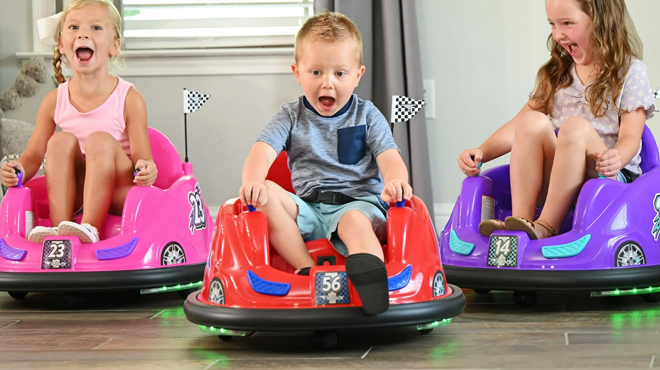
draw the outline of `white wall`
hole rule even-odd
[[[427,120],[431,152],[432,174],[437,213],[437,218],[446,219],[457,196],[464,176],[457,166],[456,158],[462,150],[480,145],[494,131],[513,117],[524,105],[533,86],[537,69],[550,58],[545,42],[550,32],[543,0],[417,0],[423,78],[435,80],[435,92],[436,118]],[[653,88],[660,88],[660,32],[657,26],[660,13],[660,0],[628,0],[627,5],[644,45],[644,60],[647,66]],[[656,137],[660,137],[659,114],[648,123]],[[507,156],[483,166],[487,168],[509,161]],[[445,224],[438,220],[438,228]]]
[[[199,111],[188,115],[189,156],[203,191],[207,204],[211,207],[218,207],[229,198],[237,197],[241,181],[241,174],[243,163],[253,143],[270,118],[283,102],[292,101],[302,93],[298,84],[292,74],[271,75],[158,77],[134,77],[129,79],[143,95],[147,104],[149,125],[158,129],[168,136],[184,158],[184,130],[181,95],[182,89],[186,88],[212,95],[210,99]]]
[[[0,0],[0,92],[5,90],[14,84],[14,82],[20,71],[20,63],[14,54],[18,52],[31,51],[32,41],[32,35],[31,6],[29,0]]]

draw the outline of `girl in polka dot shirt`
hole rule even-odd
[[[529,101],[517,115],[492,135],[479,148],[462,151],[458,159],[459,166],[466,175],[475,176],[480,173],[479,162],[486,162],[511,152],[510,172],[512,199],[512,215],[504,220],[485,220],[480,223],[479,232],[488,237],[494,230],[524,230],[532,240],[553,236],[561,227],[584,182],[599,175],[623,182],[632,182],[642,173],[640,166],[641,139],[646,120],[653,116],[656,107],[645,64],[641,60],[642,46],[623,0],[546,0],[546,10],[552,33],[547,39],[552,58],[538,71],[536,84]],[[542,214],[535,220],[536,205],[543,206]]]

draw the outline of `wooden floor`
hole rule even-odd
[[[587,294],[540,293],[538,303],[532,308],[523,308],[513,305],[510,292],[497,292],[482,296],[466,290],[468,305],[464,313],[446,327],[437,329],[429,335],[421,335],[413,328],[391,329],[372,332],[339,332],[339,345],[331,351],[312,345],[309,333],[257,333],[249,338],[238,338],[230,342],[222,342],[215,336],[206,334],[185,319],[180,298],[176,293],[138,297],[125,295],[102,295],[90,297],[86,303],[74,310],[67,309],[60,294],[30,294],[24,301],[17,301],[0,292],[0,369],[159,369],[222,369],[226,368],[293,369],[367,368],[376,369],[426,368],[445,369],[586,369],[637,369],[660,368],[660,304],[645,303],[639,297],[589,298]]]

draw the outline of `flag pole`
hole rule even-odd
[[[199,109],[210,97],[210,95],[201,93],[183,88],[183,102],[184,124],[185,155],[185,163],[189,162],[188,153],[188,146],[187,123],[187,114],[192,113]]]
[[[188,153],[188,149],[187,130],[187,113],[184,113],[184,125],[185,135],[184,133],[185,139],[185,162],[189,162]]]
[[[393,95],[392,98],[391,107],[390,122],[390,126],[392,135],[394,135],[395,115],[396,113],[396,95]]]

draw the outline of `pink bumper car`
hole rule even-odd
[[[158,178],[152,187],[133,187],[128,193],[121,216],[108,215],[100,231],[101,242],[82,245],[77,237],[48,237],[40,244],[30,242],[25,238],[35,226],[51,226],[45,176],[35,177],[28,182],[9,189],[0,206],[0,291],[7,291],[15,299],[22,299],[30,292],[70,292],[140,290],[142,294],[178,290],[185,293],[200,286],[213,232],[213,222],[190,163],[182,163],[176,150],[168,138],[151,127],[149,133],[153,157],[158,169]],[[73,219],[78,223],[82,216]]]

